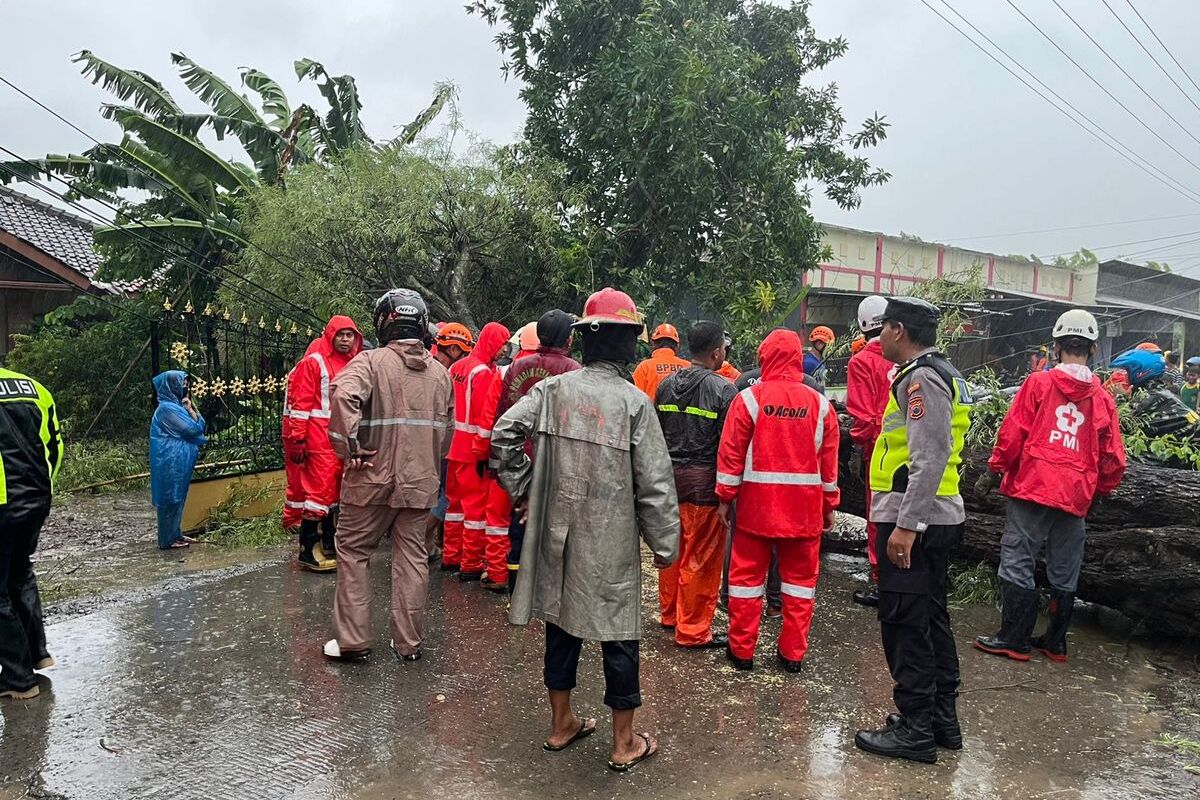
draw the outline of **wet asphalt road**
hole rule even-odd
[[[375,621],[380,641],[371,662],[363,666],[329,664],[320,655],[332,602],[333,578],[298,572],[281,558],[253,567],[183,580],[50,626],[49,641],[60,666],[49,673],[53,689],[35,702],[4,704],[0,760],[0,800],[15,798],[344,798],[777,798],[1196,798],[1200,780],[1151,742],[1180,711],[1164,707],[1160,692],[1167,680],[1141,648],[1109,640],[1093,628],[1072,633],[1072,664],[1015,663],[978,654],[966,646],[975,633],[996,623],[990,609],[969,609],[954,618],[965,673],[961,707],[967,749],[927,766],[888,761],[857,752],[852,743],[854,728],[877,723],[890,709],[890,689],[872,613],[845,603],[860,563],[825,557],[806,673],[785,676],[770,659],[776,623],[765,623],[756,673],[735,673],[717,652],[679,652],[653,621],[653,579],[647,581],[642,677],[645,703],[636,728],[656,732],[663,752],[626,776],[605,769],[609,740],[598,645],[585,645],[576,708],[600,719],[600,732],[560,755],[541,752],[548,715],[541,683],[541,629],[506,626],[503,599],[434,574],[424,661],[398,664],[388,651],[382,563],[377,564]]]

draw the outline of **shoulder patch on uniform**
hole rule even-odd
[[[911,395],[920,390],[922,384],[918,381],[912,381],[907,390],[907,394]]]
[[[910,396],[908,404],[908,416],[910,420],[918,420],[922,418],[925,412],[923,402],[923,397],[919,394],[914,394]]]

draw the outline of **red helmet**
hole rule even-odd
[[[625,293],[610,287],[606,287],[590,296],[585,303],[583,317],[572,327],[596,326],[603,324],[616,324],[643,327],[641,317],[633,300]]]
[[[650,338],[653,342],[662,339],[668,339],[678,343],[681,341],[677,330],[675,326],[669,323],[662,323],[655,328]]]

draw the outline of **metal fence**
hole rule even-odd
[[[165,302],[159,318],[152,327],[151,354],[153,375],[172,368],[188,372],[191,401],[206,419],[208,441],[201,460],[210,466],[204,476],[247,474],[283,467],[280,430],[288,373],[301,357],[314,334],[313,330],[299,330],[295,324],[252,318],[245,313],[208,307],[198,312],[189,304],[180,310]]]

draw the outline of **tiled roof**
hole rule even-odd
[[[35,247],[86,278],[98,289],[113,294],[136,292],[139,287],[138,282],[118,281],[108,282],[96,280],[96,275],[103,261],[93,248],[93,225],[87,220],[0,185],[0,229]]]

